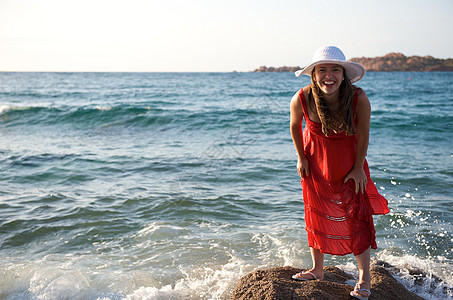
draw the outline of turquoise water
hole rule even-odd
[[[0,73],[0,290],[0,299],[227,299],[239,278],[255,269],[287,265],[307,268],[311,263],[303,220],[302,191],[295,166],[296,156],[289,132],[289,100],[298,89],[309,83],[308,78],[295,78],[291,73]],[[453,277],[452,194],[453,180],[453,73],[370,73],[358,84],[367,92],[372,104],[371,134],[368,155],[372,179],[382,194],[389,200],[391,214],[374,217],[377,234],[378,249],[372,252],[373,259],[385,260],[398,268],[397,278],[410,289],[428,299],[447,299],[452,297]],[[354,256],[326,256],[326,264],[338,266],[357,275]],[[409,272],[417,268],[428,274],[419,284],[413,284],[417,278]]]

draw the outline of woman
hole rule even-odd
[[[306,229],[313,263],[312,269],[294,275],[293,279],[301,281],[322,279],[324,254],[343,255],[353,253],[357,260],[359,271],[359,281],[350,295],[356,298],[367,299],[371,295],[370,248],[377,249],[372,214],[385,214],[389,212],[386,199],[380,195],[370,178],[369,169],[365,158],[368,146],[371,108],[369,100],[364,90],[351,85],[365,76],[365,70],[362,65],[347,61],[342,51],[336,47],[330,46],[318,49],[313,56],[313,62],[302,70],[296,71],[296,76],[303,74],[311,76],[311,84],[298,91],[291,100],[291,135],[298,155],[297,170],[302,182]],[[302,124],[304,117],[306,125],[303,131]]]

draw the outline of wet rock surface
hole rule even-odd
[[[256,270],[240,279],[231,296],[231,300],[260,299],[266,300],[303,299],[333,299],[331,300],[353,299],[349,294],[353,289],[352,285],[357,279],[336,267],[330,266],[324,267],[324,280],[296,281],[291,278],[293,275],[304,270],[287,266],[285,267],[278,267],[265,270]],[[389,271],[385,268],[382,262],[374,264],[371,269],[372,280],[372,284],[370,300],[377,299],[392,299],[411,300],[424,299],[409,291],[393,277]]]

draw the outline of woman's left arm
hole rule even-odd
[[[370,102],[365,92],[362,89],[358,96],[357,109],[356,107],[357,121],[356,131],[357,137],[357,145],[355,162],[353,168],[350,172],[345,178],[345,182],[352,178],[355,182],[355,191],[357,194],[360,190],[361,194],[365,192],[367,181],[367,177],[363,168],[367,151],[369,140],[370,121],[371,113],[371,107]]]

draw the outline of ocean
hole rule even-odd
[[[228,299],[238,280],[253,270],[278,266],[312,267],[305,229],[301,185],[296,169],[296,154],[289,131],[289,105],[292,95],[309,82],[309,77],[297,78],[291,73],[2,73],[0,79],[0,299]],[[427,299],[453,299],[453,72],[400,72],[370,73],[358,83],[370,97],[372,112],[368,159],[372,179],[381,193],[388,199],[391,213],[374,217],[378,249],[372,251],[372,259],[386,261],[395,267],[392,274],[410,290]],[[326,256],[324,264],[337,266],[357,276],[355,258],[351,256]]]

